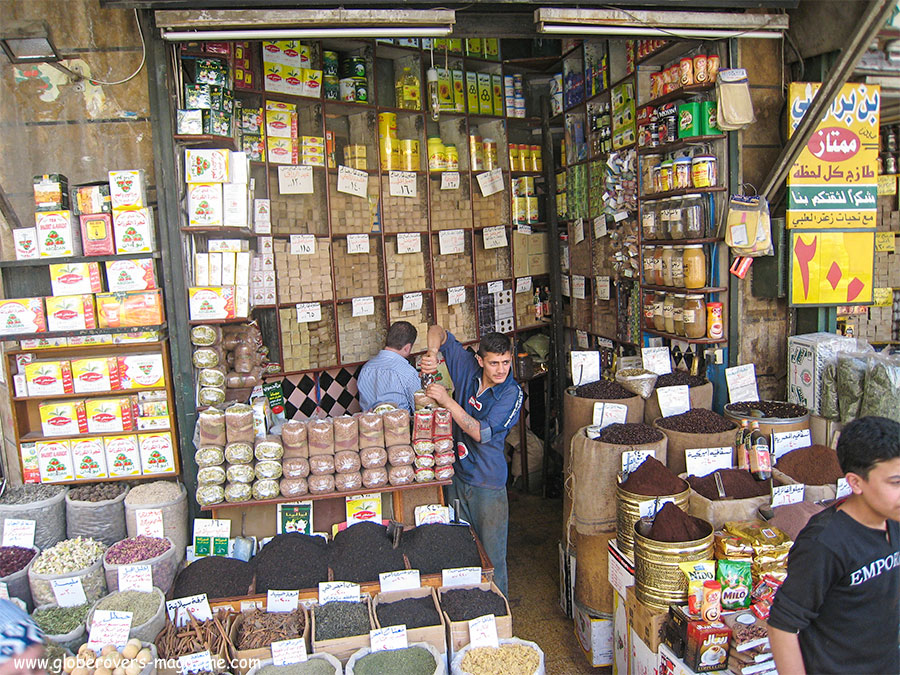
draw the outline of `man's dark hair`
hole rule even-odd
[[[846,473],[852,472],[867,480],[870,469],[880,462],[900,457],[900,424],[890,419],[876,416],[867,416],[853,421],[842,429],[837,446],[837,453],[841,468]]]
[[[477,353],[483,358],[487,353],[504,354],[511,352],[511,342],[509,337],[503,334],[496,332],[491,332],[482,336]]]
[[[410,323],[406,321],[399,321],[392,324],[387,332],[386,341],[386,346],[398,350],[402,350],[405,346],[414,344],[417,338],[418,333],[416,328]]]

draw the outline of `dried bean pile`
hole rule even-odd
[[[771,493],[771,486],[770,481],[757,481],[748,471],[741,469],[720,469],[703,477],[689,476],[687,480],[693,490],[708,499],[716,501],[720,499],[715,480],[715,474],[719,474],[725,491],[726,498],[733,499],[741,499],[762,496]]]
[[[408,630],[428,626],[435,626],[440,625],[441,621],[431,595],[417,598],[408,598],[384,604],[380,603],[376,606],[376,615],[381,626],[405,625]]]
[[[596,440],[614,445],[640,445],[652,443],[662,440],[664,434],[657,429],[649,425],[641,423],[634,423],[626,424],[614,423],[604,428]]]
[[[11,486],[7,488],[0,499],[0,504],[7,505],[27,504],[48,499],[57,495],[66,489],[66,487],[46,484],[26,484],[19,486]]]
[[[662,542],[683,542],[694,541],[702,538],[710,533],[710,526],[704,521],[689,515],[683,511],[672,502],[667,502],[656,515],[647,538]]]
[[[747,415],[756,410],[760,410],[765,418],[779,418],[783,419],[794,418],[799,418],[808,414],[808,409],[803,406],[786,402],[770,401],[744,401],[726,405],[727,411],[743,415]]]
[[[305,614],[302,608],[289,612],[275,612],[271,613],[256,609],[244,614],[237,635],[237,648],[243,650],[256,649],[266,647],[277,641],[292,639],[302,636],[305,626]]]
[[[809,485],[819,485],[832,484],[845,475],[841,468],[836,451],[825,445],[813,445],[808,447],[796,449],[782,456],[776,464],[776,468],[799,482]]]
[[[497,616],[503,616],[507,615],[506,604],[503,597],[491,591],[474,588],[472,589],[456,589],[444,592],[440,599],[441,608],[447,614],[451,621],[468,621],[489,614]]]
[[[670,373],[664,375],[660,375],[657,380],[655,386],[656,388],[674,386],[681,386],[686,385],[690,388],[701,386],[707,383],[706,377],[699,375],[691,375],[685,371],[676,369]]]
[[[314,640],[319,641],[368,634],[370,629],[370,623],[368,605],[364,602],[347,602],[335,601],[313,608],[315,632]]]
[[[425,524],[404,533],[401,540],[401,550],[408,558],[412,569],[417,569],[423,574],[440,573],[442,569],[479,566],[481,562],[477,546],[469,527],[441,524]]]
[[[331,545],[331,563],[335,580],[348,581],[358,583],[376,580],[380,573],[402,569],[406,567],[402,551],[392,547],[392,540],[387,536],[387,527],[371,522],[362,522],[351,526],[336,534]]]
[[[738,425],[711,410],[703,409],[693,409],[684,413],[663,418],[656,422],[657,426],[673,431],[698,434],[712,434],[737,429]]]
[[[119,565],[135,563],[153,558],[163,554],[171,547],[169,540],[163,537],[153,537],[141,535],[120,541],[108,549],[105,558],[107,563]]]
[[[437,665],[433,656],[429,651],[420,647],[408,647],[403,649],[380,651],[368,654],[355,663],[353,671],[356,675],[385,675],[390,674],[415,675],[432,675],[435,671]]]
[[[575,390],[575,397],[594,399],[622,399],[634,397],[636,395],[624,389],[619,383],[606,380],[599,380],[594,382],[578,386]]]
[[[192,563],[183,569],[174,580],[172,597],[179,598],[206,593],[209,600],[247,595],[253,580],[254,569],[252,564],[236,559],[213,556],[207,556]]]
[[[328,581],[329,552],[327,542],[321,537],[294,532],[278,535],[265,545],[253,559],[256,569],[256,593],[265,593],[271,589],[300,589],[317,587],[319,582]]]
[[[156,638],[155,643],[157,647],[159,659],[173,659],[183,656],[208,650],[213,657],[222,651],[225,645],[233,646],[228,635],[230,624],[228,610],[222,609],[210,620],[199,622],[191,615],[190,623],[180,628],[176,628],[172,622],[167,620],[164,628]]]
[[[680,493],[687,489],[686,483],[663,464],[653,457],[647,457],[628,477],[620,486],[624,490],[633,494],[652,496],[671,495]]]
[[[37,552],[33,549],[15,546],[4,546],[0,548],[0,577],[5,577],[21,570],[33,559]]]
[[[92,502],[96,502],[115,499],[127,490],[127,483],[121,482],[96,483],[88,485],[80,486],[70,490],[68,497],[71,501]]]

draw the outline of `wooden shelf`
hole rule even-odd
[[[41,484],[52,485],[73,485],[90,484],[104,482],[112,482],[126,480],[162,479],[169,478],[178,478],[179,474],[175,472],[167,472],[169,473],[149,474],[142,474],[138,475],[84,479],[80,479],[65,481],[42,482]]]
[[[147,430],[136,430],[120,432],[87,432],[80,434],[52,436],[45,436],[41,433],[36,431],[30,432],[23,435],[18,438],[18,443],[27,442],[39,442],[43,441],[50,442],[66,440],[75,440],[99,437],[118,437],[136,435],[141,435],[167,432],[176,434],[177,430],[170,427],[157,429]],[[48,397],[49,400],[54,397]]]
[[[636,103],[636,108],[639,109],[647,107],[656,107],[677,100],[693,96],[701,95],[714,89],[716,83],[704,83],[700,84],[695,84],[686,86],[643,103]]]
[[[682,287],[673,287],[654,285],[642,285],[642,289],[646,290],[673,293],[690,295],[695,294],[711,294],[723,292],[727,292],[728,288],[726,287],[705,287],[694,289],[689,289]]]
[[[642,156],[647,155],[663,154],[681,149],[692,145],[706,143],[721,140],[726,140],[727,137],[723,134],[705,135],[683,138],[674,142],[650,147],[641,147],[637,149],[637,154]]]
[[[159,259],[162,254],[158,251],[148,253],[126,254],[95,256],[75,256],[59,258],[42,258],[27,260],[16,260],[0,261],[0,268],[31,267],[40,267],[52,264],[69,264],[87,262],[104,262],[108,261],[142,259],[151,258]]]
[[[135,395],[139,392],[146,391],[167,391],[166,386],[156,387],[130,389],[122,389],[97,392],[79,393],[20,397],[16,396],[11,397],[13,401],[21,402],[36,401],[41,402],[49,400],[66,399],[85,399],[106,397]],[[140,430],[143,432],[152,430]],[[116,345],[105,345],[108,347]]]
[[[176,142],[185,145],[198,147],[217,148],[226,148],[232,150],[236,150],[236,143],[233,137],[204,134],[195,135],[193,134],[176,134],[172,136]]]
[[[193,234],[218,235],[223,236],[249,238],[259,236],[248,227],[203,226],[184,226],[179,229],[184,233]]]
[[[165,330],[168,324],[164,323],[159,325],[130,327],[102,328],[82,330],[54,331],[35,333],[4,335],[0,335],[0,341],[39,339],[45,338],[72,337],[78,337],[102,334],[114,334],[159,331]],[[106,347],[115,347],[118,345],[102,345]]]
[[[726,186],[713,186],[715,187],[701,188],[693,187],[649,194],[638,197],[639,201],[645,202],[648,201],[655,201],[671,197],[682,196],[692,194],[697,194],[723,192],[726,190]]]
[[[242,317],[238,318],[222,319],[193,319],[189,320],[189,325],[193,326],[196,325],[220,325],[238,323],[243,323],[249,321],[251,317]],[[289,306],[293,306],[297,303],[293,303]]]
[[[724,238],[712,237],[707,237],[705,238],[681,239],[643,239],[641,243],[643,245],[688,245],[695,244],[716,243],[724,241]]]
[[[144,350],[154,346],[160,347],[164,344],[165,337],[163,341],[154,341],[116,344],[111,343],[105,344],[78,345],[70,346],[48,347],[25,349],[20,348],[5,350],[5,354],[12,355],[27,353],[31,353],[46,354],[44,353],[57,354],[63,351],[76,351],[80,352],[85,351],[91,352],[95,351],[99,352],[108,351],[113,348],[116,350],[126,349],[130,351],[131,349]]]
[[[708,338],[701,338],[693,339],[650,329],[642,328],[643,332],[647,333],[672,340],[675,340],[692,344],[721,344],[729,342],[726,337],[718,339]]]

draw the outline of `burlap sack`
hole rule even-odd
[[[736,466],[736,455],[734,448],[738,425],[732,430],[711,434],[701,434],[675,431],[669,430],[659,426],[660,417],[653,421],[653,425],[665,434],[668,440],[666,465],[676,474],[680,474],[686,471],[685,450],[690,449],[725,447],[732,446],[732,464]]]
[[[571,441],[575,434],[580,428],[591,425],[593,421],[593,412],[594,404],[598,402],[622,404],[628,408],[626,423],[637,423],[643,421],[644,409],[644,400],[638,395],[624,399],[615,399],[611,400],[582,398],[574,395],[574,388],[569,387],[564,394],[563,419],[563,445],[564,461],[570,447]]]
[[[713,394],[713,387],[712,383],[708,382],[704,384],[696,387],[689,388],[690,405],[691,409],[711,409]],[[656,419],[662,416],[658,400],[657,392],[655,390],[645,402],[643,421],[647,424],[651,424]]]
[[[589,535],[575,534],[577,554],[575,593],[575,601],[596,612],[609,614],[613,613],[613,590],[608,580],[609,571],[608,564],[609,559],[608,542],[616,537],[616,531]]]

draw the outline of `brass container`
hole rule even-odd
[[[617,542],[619,549],[629,556],[633,556],[634,546],[634,525],[641,519],[641,505],[659,499],[660,503],[659,508],[668,500],[673,500],[676,506],[686,513],[688,512],[690,488],[686,481],[682,481],[685,487],[683,491],[676,494],[654,497],[632,493],[625,490],[618,484],[616,488],[616,520]]]
[[[643,520],[635,523],[634,536],[635,588],[637,599],[652,608],[664,611],[672,604],[684,604],[687,600],[687,580],[677,563],[701,560],[712,560],[714,556],[713,527],[708,523],[709,533],[701,539],[687,542],[661,542],[647,538],[650,527],[649,521]]]

